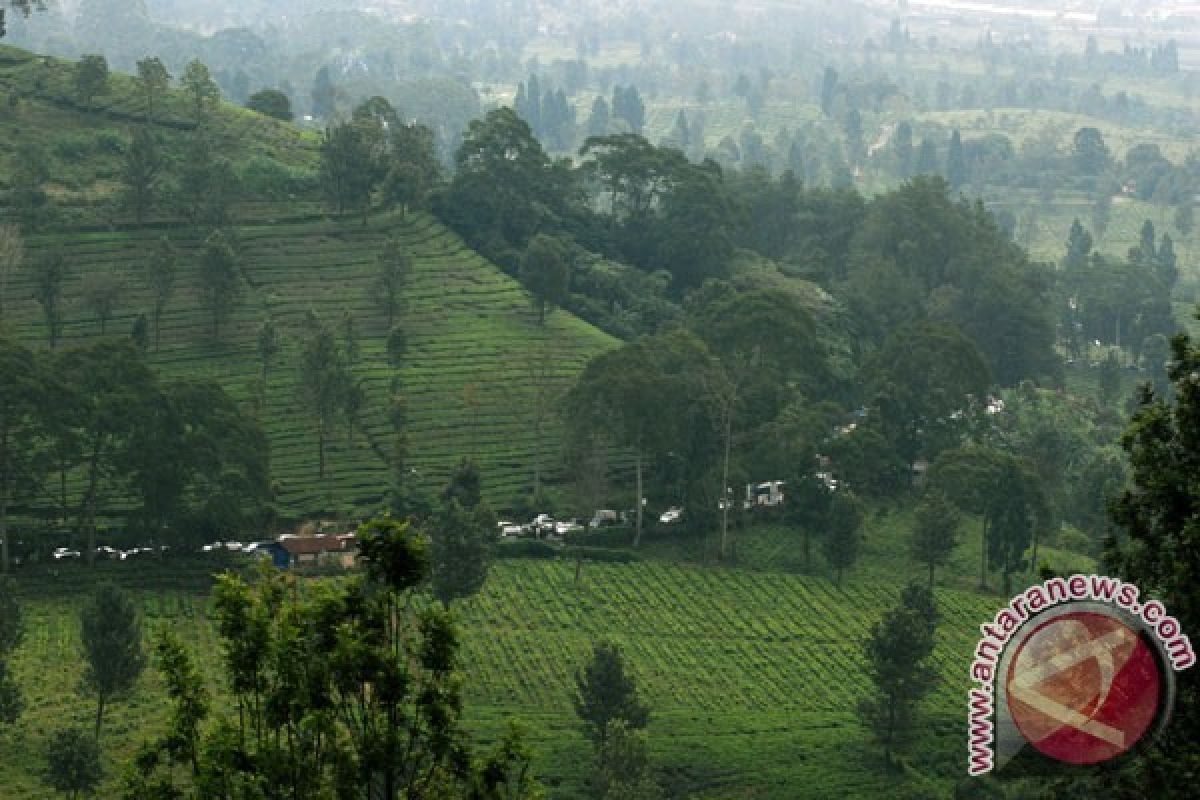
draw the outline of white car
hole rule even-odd
[[[683,512],[681,507],[670,507],[660,515],[659,522],[665,524],[671,524],[680,520]]]
[[[505,521],[499,524],[500,532],[501,537],[518,537],[524,535],[526,531],[525,527],[509,521]]]
[[[539,535],[556,532],[556,524],[554,518],[547,514],[543,513],[536,516],[531,522],[529,527],[535,535]]]
[[[81,558],[81,551],[63,547],[59,547],[53,551],[52,556],[55,560],[59,560],[71,558]]]
[[[564,536],[570,533],[584,530],[584,526],[576,520],[570,520],[558,521],[554,523],[555,533],[560,536]]]

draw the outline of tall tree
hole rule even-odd
[[[873,625],[863,647],[867,662],[867,673],[873,684],[873,693],[859,704],[859,713],[884,748],[885,763],[892,766],[892,753],[913,731],[920,701],[937,683],[937,670],[929,661],[934,645],[933,629],[924,609],[910,607],[902,603]]]
[[[83,279],[80,290],[82,302],[91,310],[99,324],[101,336],[105,334],[107,323],[112,317],[125,290],[125,285],[119,277],[109,272],[93,272],[87,274]]]
[[[261,380],[265,392],[271,365],[282,348],[282,339],[271,318],[265,318],[260,326],[256,338],[256,350],[261,366]]]
[[[491,545],[495,529],[495,517],[485,505],[481,504],[466,509],[453,497],[448,497],[430,519],[430,536],[432,544],[431,577],[433,595],[447,607],[455,600],[470,597],[481,589],[487,578],[491,557]]]
[[[177,273],[177,253],[169,238],[165,235],[160,237],[145,267],[144,274],[145,281],[153,297],[154,346],[157,352],[160,344],[162,316],[174,290]]]
[[[598,748],[605,745],[612,721],[622,721],[629,730],[644,729],[649,722],[649,708],[642,702],[633,676],[628,674],[621,649],[614,643],[601,641],[595,644],[589,662],[575,673],[576,693],[573,699],[575,710],[584,726],[585,733]]]
[[[46,766],[43,779],[49,786],[72,800],[91,795],[99,784],[104,774],[99,744],[94,737],[89,737],[84,730],[76,728],[66,728],[55,732],[48,741],[44,755]]]
[[[413,268],[413,259],[410,251],[396,237],[388,237],[376,260],[377,275],[370,294],[386,316],[387,331],[395,329],[395,319],[402,306],[402,296],[403,290],[409,279]]]
[[[915,512],[910,542],[910,551],[914,560],[928,568],[928,586],[931,591],[934,585],[935,568],[946,564],[958,543],[958,534],[961,522],[959,513],[943,494],[934,490],[925,495]]]
[[[860,551],[861,531],[864,515],[863,503],[846,489],[839,489],[832,498],[829,506],[823,543],[827,562],[834,571],[835,583],[839,585],[844,571],[852,566],[857,560]]]
[[[313,312],[309,312],[306,327],[308,331],[300,356],[298,392],[300,400],[312,417],[315,424],[318,449],[318,478],[324,479],[326,467],[326,443],[338,414],[343,407],[348,376],[333,333]]]
[[[544,326],[547,310],[562,304],[567,297],[570,274],[567,248],[560,239],[539,233],[531,239],[522,255],[519,272],[520,280],[531,293],[534,306],[537,311],[539,324]]]
[[[518,731],[510,729],[490,754],[476,760],[461,729],[464,682],[457,668],[459,635],[448,611],[426,607],[416,596],[429,575],[428,542],[407,525],[385,517],[364,523],[357,532],[367,574],[312,595],[292,597],[285,575],[267,569],[251,586],[231,573],[220,578],[214,590],[213,622],[222,641],[223,673],[235,712],[209,723],[184,705],[189,694],[176,698],[174,715],[187,721],[185,731],[200,731],[195,747],[170,737],[151,744],[151,756],[138,761],[139,773],[123,795],[128,800],[155,797],[182,797],[193,786],[197,797],[223,796],[228,787],[267,787],[266,796],[306,800],[335,796],[353,800],[397,800],[440,797],[531,800],[541,795],[529,772],[529,754]],[[174,773],[196,750],[202,754],[197,774],[179,782]],[[152,795],[138,790],[142,786],[165,788]]]
[[[207,121],[216,108],[220,97],[220,90],[217,84],[212,78],[207,66],[197,59],[193,59],[186,66],[180,81],[181,87],[188,98],[190,115],[193,121],[198,127]]]
[[[110,582],[99,585],[81,612],[81,639],[86,665],[83,685],[96,696],[95,739],[99,742],[105,709],[108,703],[130,691],[146,666],[146,658],[143,650],[141,622],[137,607],[127,594]]]
[[[27,230],[40,228],[46,221],[52,210],[52,203],[43,186],[50,180],[52,173],[52,164],[46,149],[37,141],[26,140],[18,143],[11,164],[9,202]]]
[[[33,262],[34,276],[34,298],[41,307],[50,347],[55,348],[60,337],[63,323],[63,291],[65,283],[70,274],[65,255],[59,251],[49,251]]]
[[[347,122],[326,129],[321,146],[320,176],[322,189],[327,199],[340,214],[352,210],[361,213],[364,226],[370,209],[372,193],[376,182],[376,171],[365,126],[361,123]]]
[[[199,263],[199,283],[203,302],[210,315],[212,326],[211,331],[214,339],[219,338],[222,326],[232,313],[241,292],[237,257],[227,236],[222,231],[215,231],[206,239]]]
[[[153,133],[147,127],[139,127],[135,131],[129,147],[126,152],[122,169],[122,178],[124,185],[123,201],[126,207],[133,210],[136,221],[140,224],[144,219],[147,212],[152,209],[157,196],[163,160]]]
[[[107,61],[103,55],[89,54],[83,56],[74,69],[74,85],[77,96],[85,106],[89,105],[96,96],[106,94],[108,86],[109,71]]]
[[[79,511],[79,526],[85,533],[87,546],[86,557],[89,565],[94,563],[96,552],[96,516],[107,493],[120,483],[121,475],[118,466],[134,433],[141,422],[146,405],[153,397],[154,379],[135,346],[128,340],[100,342],[63,353],[52,368],[64,376],[69,395],[64,392],[64,399],[69,399],[69,419],[64,444],[76,444],[83,468],[83,494]]]
[[[1132,468],[1132,481],[1112,506],[1112,516],[1125,535],[1107,540],[1105,564],[1122,579],[1153,588],[1155,599],[1162,602],[1184,631],[1200,630],[1200,595],[1196,591],[1200,576],[1197,517],[1200,512],[1200,389],[1193,377],[1200,368],[1200,352],[1189,335],[1178,335],[1172,342],[1173,359],[1168,373],[1175,390],[1171,401],[1144,388],[1139,392],[1137,409],[1121,441]],[[1177,693],[1170,724],[1136,757],[1106,777],[1106,790],[1116,796],[1187,797],[1195,791],[1195,780],[1190,766],[1200,762],[1200,683],[1194,669],[1177,672]]]
[[[644,731],[632,730],[624,719],[615,719],[609,722],[603,744],[597,748],[595,770],[592,781],[595,796],[603,800],[661,800],[664,796],[662,788],[651,778]]]
[[[136,66],[137,74],[136,79],[145,107],[145,115],[148,120],[153,119],[156,105],[165,94],[170,84],[171,76],[160,59],[156,57],[147,57],[137,62]]]

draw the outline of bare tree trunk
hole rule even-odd
[[[7,516],[10,497],[11,473],[12,469],[9,448],[9,438],[8,423],[0,424],[0,572],[7,574],[10,570],[10,549],[7,524]]]
[[[95,721],[94,736],[97,743],[99,742],[106,702],[105,695],[101,691],[98,695],[98,701]]]
[[[1032,534],[1032,550],[1030,566],[1030,571],[1033,572],[1037,570],[1037,562],[1039,543],[1039,526],[1034,524]]]
[[[322,480],[325,476],[325,433],[323,423],[318,422],[318,478]]]
[[[732,420],[733,415],[731,405],[725,409],[724,451],[721,492],[722,502],[722,527],[719,554],[720,560],[724,561],[728,554],[728,518],[733,499],[729,497],[727,491],[731,444]]]
[[[84,501],[84,523],[87,548],[86,559],[89,566],[94,566],[96,550],[96,530],[95,517],[96,513],[99,472],[100,445],[98,441],[93,444],[92,452],[89,462],[89,471],[88,486]]]
[[[986,514],[983,517],[981,543],[981,565],[980,588],[987,588],[987,558],[988,536],[988,518]]]
[[[635,513],[636,517],[635,537],[633,544],[635,548],[639,546],[642,533],[643,523],[643,507],[642,503],[643,483],[643,476],[642,465],[643,457],[641,449],[639,449],[636,458],[636,498],[635,496],[636,509]]]

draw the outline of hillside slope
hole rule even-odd
[[[51,180],[45,187],[55,206],[42,231],[26,234],[26,266],[7,281],[5,322],[22,339],[45,347],[45,325],[32,293],[33,264],[53,250],[67,257],[65,347],[93,339],[101,331],[82,297],[85,275],[110,272],[125,287],[106,335],[127,337],[137,316],[154,308],[144,269],[160,237],[167,234],[179,253],[178,279],[163,319],[161,349],[149,353],[150,362],[168,378],[201,375],[217,380],[261,417],[270,437],[273,476],[280,513],[286,518],[377,509],[392,480],[388,463],[394,436],[389,414],[395,390],[407,403],[409,466],[417,484],[437,488],[462,456],[479,462],[489,499],[503,506],[532,484],[535,462],[553,473],[560,437],[552,406],[590,357],[616,344],[611,337],[560,311],[539,326],[523,289],[428,215],[377,214],[367,222],[326,218],[314,188],[319,139],[310,131],[227,104],[220,105],[206,125],[219,153],[232,162],[251,198],[235,205],[232,235],[240,254],[242,295],[219,340],[213,340],[198,288],[197,262],[207,229],[195,229],[178,220],[167,203],[139,227],[114,203],[125,149],[136,127],[151,125],[169,162],[179,160],[194,132],[183,93],[171,89],[150,114],[133,77],[111,73],[106,93],[83,105],[73,89],[73,64],[0,45],[0,191],[10,185],[15,155],[26,142],[44,146],[51,160]],[[298,362],[309,309],[341,335],[345,314],[352,315],[361,353],[351,372],[368,396],[360,428],[343,424],[330,441],[327,476],[318,481],[315,427],[298,399]],[[398,375],[386,356],[386,322],[372,295],[379,253],[387,236],[396,236],[415,259],[399,321],[407,333],[407,355]],[[282,336],[283,348],[267,375],[262,408],[257,410],[261,365],[256,348],[259,326],[269,318]]]
[[[489,497],[504,504],[531,482],[538,445],[547,468],[557,461],[558,426],[551,413],[536,437],[538,407],[549,408],[590,357],[616,344],[612,338],[564,312],[552,313],[540,327],[524,290],[427,215],[377,215],[365,228],[356,221],[315,220],[244,226],[233,229],[241,248],[242,290],[240,302],[218,341],[211,338],[209,318],[199,299],[196,263],[202,241],[200,231],[171,230],[180,261],[176,291],[164,314],[161,350],[149,353],[149,361],[167,377],[204,376],[217,380],[250,408],[262,365],[255,349],[260,322],[271,319],[283,338],[283,348],[268,372],[262,419],[271,439],[273,476],[282,513],[288,517],[375,508],[388,487],[392,429],[388,416],[394,375],[386,354],[386,322],[372,295],[376,258],[387,235],[394,235],[412,252],[415,262],[400,319],[410,342],[398,385],[408,404],[410,462],[418,482],[430,488],[441,485],[458,459],[468,455],[480,463]],[[51,248],[63,252],[72,271],[65,290],[65,347],[99,336],[99,325],[82,301],[83,276],[93,271],[116,274],[126,288],[107,335],[127,336],[137,315],[153,308],[142,270],[163,230],[145,229],[110,232],[63,232],[29,237],[27,262],[34,262]],[[359,432],[342,425],[330,442],[326,480],[318,481],[314,424],[301,405],[298,390],[298,363],[307,312],[311,309],[338,332],[346,311],[354,317],[361,353],[351,372],[365,384],[368,400]],[[32,270],[18,272],[9,288],[10,322],[23,340],[45,346],[45,326],[33,297]]]
[[[55,202],[57,223],[107,223],[115,214],[111,201],[119,185],[122,157],[135,128],[150,124],[168,163],[179,159],[196,126],[187,115],[187,100],[181,91],[171,89],[157,101],[151,116],[134,77],[110,72],[106,91],[85,105],[79,101],[73,86],[74,63],[0,45],[0,188],[8,188],[12,158],[22,145],[32,143],[44,147],[51,162],[51,182],[44,188]],[[246,188],[258,194],[257,200],[239,205],[239,217],[270,217],[277,209],[261,207],[261,200],[288,200],[291,214],[298,210],[297,198],[287,196],[287,188],[315,185],[319,138],[314,132],[233,105],[221,104],[211,115],[207,129],[217,151],[232,162]],[[315,197],[301,198],[300,207],[315,211]],[[261,177],[269,174],[275,185]]]

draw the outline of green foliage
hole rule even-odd
[[[413,269],[413,259],[411,254],[395,237],[388,237],[377,258],[378,275],[370,293],[386,316],[388,331],[394,330],[396,316],[403,307],[402,293],[406,283],[410,280]]]
[[[34,271],[34,298],[41,307],[50,347],[55,347],[61,334],[63,322],[62,298],[64,284],[70,274],[65,256],[60,252],[49,252],[32,262],[31,266]]]
[[[171,75],[158,57],[147,57],[138,61],[136,65],[138,90],[142,96],[147,119],[152,119],[154,115],[154,107],[166,92],[170,83]]]
[[[530,753],[514,730],[476,767],[460,727],[462,684],[456,671],[458,633],[445,611],[413,609],[412,592],[428,577],[427,545],[404,524],[380,517],[362,525],[359,536],[370,579],[340,584],[314,584],[300,597],[284,576],[265,567],[253,587],[228,573],[219,579],[213,595],[213,619],[222,639],[225,676],[238,711],[236,720],[218,720],[211,726],[199,725],[208,715],[206,698],[195,689],[196,677],[186,654],[170,638],[160,641],[160,660],[175,707],[172,732],[139,760],[139,772],[126,787],[175,786],[155,751],[165,754],[170,763],[192,763],[194,790],[170,797],[220,797],[232,786],[240,787],[238,796],[258,798],[397,798],[419,796],[497,798],[534,798],[541,791],[529,771]]]
[[[211,335],[215,339],[220,337],[221,327],[229,317],[241,293],[237,256],[226,234],[219,230],[214,232],[205,240],[205,248],[199,264],[199,278],[203,300],[211,319]]]
[[[109,74],[107,61],[103,55],[92,54],[83,56],[76,66],[74,76],[76,93],[82,103],[90,104],[95,97],[107,93]]]
[[[616,718],[609,721],[604,735],[598,748],[593,786],[597,797],[606,800],[657,800],[665,795],[649,774],[649,760],[646,750],[646,737],[644,732],[633,729],[625,719]]]
[[[133,139],[127,151],[121,177],[125,185],[124,204],[133,211],[137,222],[141,223],[147,212],[153,208],[157,195],[160,176],[163,166],[162,160],[154,135],[146,128],[139,128],[134,134]]]
[[[937,682],[937,673],[929,660],[934,648],[934,627],[929,621],[928,610],[903,603],[874,624],[863,646],[867,662],[866,672],[874,685],[874,692],[859,704],[859,711],[864,721],[884,748],[885,761],[890,767],[893,750],[901,746],[914,729],[919,704]],[[909,599],[923,599],[915,592]]]
[[[627,674],[624,657],[620,648],[611,642],[597,642],[594,646],[589,662],[577,671],[575,679],[577,693],[574,699],[574,708],[584,727],[585,732],[599,752],[606,744],[610,726],[615,722],[623,723],[626,730],[639,730],[645,728],[649,720],[649,709],[641,700],[633,677]]]
[[[245,103],[245,107],[274,118],[290,122],[294,116],[292,111],[290,98],[280,90],[274,89],[262,89],[250,96]]]
[[[430,537],[432,544],[432,588],[434,596],[446,607],[456,600],[472,596],[480,590],[486,580],[492,555],[491,544],[495,537],[496,522],[493,514],[484,504],[466,508],[453,496],[446,498],[429,520]]]
[[[825,534],[822,542],[827,562],[834,571],[835,583],[840,585],[843,571],[853,566],[860,554],[861,532],[864,514],[863,504],[859,499],[847,490],[838,490],[832,497],[827,514]]]
[[[195,133],[184,151],[182,161],[177,168],[176,200],[181,210],[194,224],[216,227],[226,225],[231,221],[231,207],[241,194],[238,177],[230,160],[222,155],[205,130]]]
[[[324,478],[326,465],[325,446],[338,414],[345,407],[346,389],[349,384],[349,378],[342,354],[338,347],[333,332],[311,311],[309,321],[309,334],[302,347],[299,369],[299,398],[315,423],[318,448],[318,478]]]
[[[946,564],[957,545],[961,521],[958,511],[943,494],[935,490],[926,493],[915,513],[909,549],[914,560],[928,568],[929,577],[928,586],[933,589],[935,568]]]
[[[153,296],[154,344],[157,352],[161,341],[161,328],[162,316],[173,293],[176,281],[178,256],[168,236],[164,236],[159,239],[157,246],[146,262],[144,273],[144,279]]]
[[[51,201],[43,187],[51,178],[52,164],[44,147],[39,142],[21,141],[17,146],[11,161],[11,187],[9,200],[18,218],[27,226],[34,229],[42,227],[49,219],[52,209]]]
[[[214,110],[220,98],[220,89],[212,78],[207,66],[197,59],[193,59],[186,66],[183,74],[180,79],[180,84],[189,101],[189,109],[193,122],[198,126],[207,121]]]
[[[44,755],[46,766],[44,777],[45,783],[71,800],[92,795],[103,777],[100,748],[97,741],[79,728],[67,728],[56,731],[50,738]]]
[[[544,324],[547,310],[562,304],[567,295],[570,275],[570,267],[567,248],[559,239],[539,233],[530,240],[521,258],[519,273],[520,280],[531,293],[540,324]]]
[[[16,596],[15,582],[7,576],[0,576],[0,724],[13,725],[24,708],[20,690],[9,666],[12,655],[24,636],[24,619],[21,606]]]
[[[112,318],[122,297],[125,293],[125,286],[119,278],[109,273],[97,273],[93,272],[84,276],[81,286],[81,294],[84,303],[93,314],[99,324],[101,336],[105,334],[108,321]]]
[[[1200,365],[1200,356],[1190,337],[1181,334],[1172,341],[1173,362],[1168,373],[1175,389],[1175,398],[1170,402],[1145,390],[1139,393],[1137,410],[1121,442],[1131,465],[1131,484],[1112,505],[1113,520],[1126,534],[1122,539],[1110,538],[1104,559],[1120,578],[1153,588],[1154,597],[1166,606],[1183,631],[1194,630],[1200,622],[1200,606],[1195,588],[1198,577],[1195,563],[1196,543],[1197,427],[1200,393],[1194,376]],[[1106,777],[1106,790],[1121,792],[1142,791],[1165,796],[1184,796],[1192,791],[1186,765],[1197,764],[1197,733],[1200,729],[1200,705],[1196,682],[1183,672],[1168,734],[1153,741],[1146,752]]]
[[[886,343],[869,366],[870,384],[876,395],[884,432],[897,452],[911,465],[920,455],[932,456],[952,441],[961,425],[960,419],[982,401],[990,384],[989,372],[983,357],[971,341],[953,327],[931,323],[918,323],[898,330]]]
[[[106,704],[130,692],[146,665],[146,658],[143,650],[141,622],[137,608],[129,596],[115,585],[108,583],[99,586],[81,613],[81,640],[87,667],[83,681],[84,687],[96,696],[95,739],[99,741]]]

